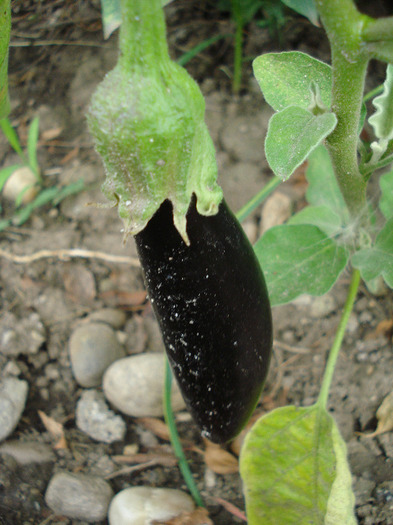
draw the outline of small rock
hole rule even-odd
[[[72,370],[77,381],[82,387],[94,387],[100,385],[104,373],[108,366],[118,359],[124,357],[124,350],[119,343],[115,333],[111,328],[103,323],[94,322],[83,325],[75,329],[70,338],[69,347]]]
[[[0,453],[5,453],[13,457],[19,465],[24,465],[32,463],[47,463],[55,461],[56,457],[52,450],[48,445],[34,441],[28,441],[24,442],[13,440],[7,442],[0,446]]]
[[[328,294],[316,297],[313,297],[310,309],[310,313],[311,317],[316,318],[321,318],[325,317],[330,314],[335,312],[337,307],[333,296]]]
[[[6,377],[0,381],[0,441],[1,441],[8,437],[13,431],[17,425],[24,409],[28,391],[28,385],[26,381],[11,377]]]
[[[24,192],[22,197],[21,204],[25,205],[31,202],[35,198],[38,193],[38,179],[28,165],[15,170],[5,183],[2,192],[3,196],[8,200],[14,203],[21,192]]]
[[[123,439],[126,432],[126,426],[121,416],[115,414],[110,410],[105,401],[103,394],[95,390],[88,390],[83,392],[77,404],[76,413],[76,423],[78,428],[94,439],[101,442],[110,443]]]
[[[92,522],[100,521],[105,519],[109,504],[113,496],[113,492],[109,484],[101,478],[83,474],[76,474],[64,471],[62,472],[57,472],[50,480],[45,496],[46,503],[55,514],[63,515],[70,518]]]
[[[291,211],[291,199],[285,194],[281,192],[277,191],[267,198],[262,210],[261,220],[262,224],[262,233],[274,226],[282,224],[290,217]]]
[[[4,354],[10,356],[16,356],[20,354],[36,354],[45,340],[45,329],[37,313],[32,313],[26,318],[18,319],[13,313],[5,312],[0,322],[0,351]]]
[[[163,416],[163,395],[165,360],[163,354],[155,353],[145,353],[128,357],[119,360],[112,364],[104,374],[103,383],[103,390],[106,397],[115,407],[124,413],[134,417]],[[175,411],[181,410],[186,405],[174,380],[172,390],[172,406]]]
[[[125,324],[126,320],[126,315],[123,311],[113,308],[103,308],[92,313],[88,318],[90,322],[103,322],[109,325],[115,329],[119,329]]]
[[[191,513],[194,509],[194,504],[192,498],[187,494],[179,490],[174,489],[156,488],[145,487],[141,486],[128,488],[121,491],[113,498],[109,508],[108,517],[110,525],[147,525],[155,521],[165,522],[185,512]]]

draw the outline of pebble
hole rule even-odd
[[[2,316],[0,323],[0,351],[7,356],[16,356],[20,354],[36,354],[45,340],[45,329],[37,313],[33,312],[27,318],[18,319],[13,313],[7,312]]]
[[[261,221],[262,227],[261,234],[274,226],[283,224],[290,216],[292,205],[290,197],[281,192],[277,191],[267,198],[262,210]]]
[[[92,313],[88,318],[90,322],[103,322],[109,325],[115,329],[119,329],[125,324],[126,320],[126,313],[120,310],[113,308],[103,308]]]
[[[103,390],[106,397],[117,409],[126,414],[135,417],[158,417],[163,415],[163,397],[164,379],[165,359],[163,354],[155,353],[143,353],[121,359],[112,364],[104,374],[103,383]],[[182,409],[186,406],[175,381],[174,380],[172,388],[172,405],[175,412]]]
[[[312,298],[310,313],[311,317],[316,318],[322,318],[336,311],[337,307],[335,300],[333,296],[328,294]]]
[[[32,463],[48,463],[56,460],[56,456],[50,447],[44,443],[40,443],[35,441],[24,441],[11,440],[0,446],[0,454],[5,453],[14,458],[19,465],[24,465]]]
[[[124,438],[126,431],[126,425],[122,418],[109,409],[102,393],[95,390],[88,390],[83,392],[77,404],[76,413],[76,423],[78,428],[95,440],[106,443],[112,443]]]
[[[76,380],[81,386],[89,388],[101,385],[102,377],[106,369],[116,360],[124,357],[124,349],[120,344],[113,329],[101,322],[83,324],[76,328],[72,334],[69,343],[69,348],[72,370]]]
[[[6,377],[0,381],[0,441],[6,439],[13,431],[17,425],[24,409],[28,391],[28,384],[25,380],[20,380],[14,377]]]
[[[176,517],[185,512],[190,513],[194,510],[194,504],[192,498],[187,494],[179,490],[162,488],[155,488],[140,486],[125,489],[118,493],[113,499],[110,505],[108,515],[109,525],[148,525],[155,521],[164,522]]]
[[[109,484],[101,478],[84,474],[62,471],[56,473],[51,479],[47,488],[45,496],[45,500],[47,504],[54,513],[78,520],[85,520],[89,522],[97,522],[105,519],[109,504],[113,496],[113,492]]]

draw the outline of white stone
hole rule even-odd
[[[158,417],[163,415],[163,396],[165,361],[164,355],[157,353],[144,353],[126,357],[115,362],[106,370],[103,380],[103,390],[106,397],[117,409],[126,414],[135,417]],[[175,381],[173,381],[172,392],[172,406],[175,411],[183,409],[185,404]]]
[[[19,421],[24,409],[28,391],[28,384],[25,380],[20,380],[14,377],[6,377],[0,381],[0,442],[6,438],[13,432]]]
[[[95,522],[104,520],[108,509],[109,504],[113,496],[113,492],[109,484],[102,479],[97,477],[83,474],[60,471],[55,474],[50,481],[45,496],[45,500],[48,506],[57,514],[79,520],[84,520],[90,522]]]
[[[194,509],[194,504],[192,498],[184,492],[174,489],[142,487],[132,487],[121,491],[114,497],[110,505],[108,515],[109,525],[150,525],[154,520],[165,522],[185,512],[191,513]]]

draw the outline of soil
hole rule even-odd
[[[84,116],[92,91],[117,59],[117,34],[103,40],[98,1],[51,0],[43,3],[15,1],[13,5],[13,26],[9,65],[12,111],[10,119],[24,142],[28,123],[36,116],[40,116],[39,164],[47,186],[69,184],[83,178],[86,189],[55,206],[38,208],[24,226],[12,226],[0,234],[1,262],[0,276],[1,318],[11,311],[20,323],[35,313],[45,332],[37,353],[21,348],[12,355],[0,354],[2,375],[15,375],[28,382],[29,392],[21,420],[8,439],[49,444],[55,454],[53,462],[3,467],[0,488],[0,524],[83,523],[53,514],[43,499],[50,478],[58,469],[104,476],[124,468],[113,459],[132,443],[140,453],[168,450],[167,442],[137,419],[124,416],[128,430],[123,441],[107,444],[94,441],[76,427],[75,406],[83,389],[74,381],[67,345],[74,326],[94,312],[109,307],[124,311],[127,319],[118,328],[118,334],[130,354],[147,348],[162,349],[155,325],[153,343],[144,328],[155,322],[145,297],[140,267],[109,260],[107,256],[136,257],[135,245],[131,239],[123,246],[120,220],[115,209],[99,209],[85,204],[104,201],[99,188],[104,178],[102,165],[92,146]],[[353,476],[359,524],[393,524],[393,435],[391,431],[370,439],[364,435],[376,429],[376,411],[391,388],[393,367],[391,321],[393,314],[392,293],[384,289],[377,298],[361,288],[335,373],[329,404],[346,442]],[[216,147],[221,181],[228,204],[237,210],[271,177],[261,146],[270,114],[252,76],[251,61],[245,61],[242,91],[237,97],[231,93],[232,41],[225,37],[196,56],[187,66],[206,96],[207,119]],[[348,274],[323,298],[302,297],[293,304],[274,308],[274,357],[258,413],[286,404],[309,405],[316,400],[326,359],[338,322],[348,283]],[[178,416],[180,436],[193,445],[185,451],[199,488],[207,504],[211,520],[217,525],[242,522],[221,499],[245,511],[239,473],[219,474],[207,466],[200,451],[205,446],[194,423],[184,413]],[[207,1],[178,0],[166,7],[170,50],[175,58],[210,36],[234,31],[230,18]],[[248,58],[267,51],[297,49],[329,61],[329,50],[323,31],[299,17],[288,17],[278,36],[271,26],[262,28],[253,23],[246,27],[245,54]],[[114,493],[128,486],[144,485],[186,489],[177,465],[151,467],[109,477]],[[278,190],[288,198],[284,214],[303,207],[306,182],[301,171]],[[254,241],[263,226],[263,206],[245,223],[245,229]],[[15,163],[15,155],[2,135],[0,139],[0,165]],[[39,410],[63,426],[63,442],[39,415]],[[377,85],[383,78],[383,68],[373,63],[370,73],[370,85]],[[125,326],[133,319],[139,327],[131,346]],[[77,249],[86,250],[85,255],[75,259],[59,251]],[[28,257],[47,249],[55,251],[50,258]],[[3,215],[12,213],[12,206],[3,201]],[[282,208],[273,215],[273,221],[280,222]]]

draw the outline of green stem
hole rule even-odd
[[[284,181],[277,177],[273,177],[263,188],[242,207],[236,214],[237,219],[241,222],[256,209],[267,196],[271,194],[276,187]]]
[[[346,300],[340,321],[333,344],[331,348],[326,366],[322,384],[317,403],[321,407],[326,408],[328,400],[329,392],[335,368],[336,363],[342,343],[344,337],[347,324],[355,302],[360,282],[360,273],[356,268],[353,272]]]
[[[236,95],[239,92],[241,84],[242,74],[242,53],[243,31],[243,23],[237,21],[236,28],[235,36],[234,55],[234,66],[233,87],[233,91]]]
[[[160,66],[164,65],[170,60],[166,38],[166,29],[164,15],[160,0],[121,0],[121,10],[122,22],[120,30],[119,45],[121,52],[120,63],[128,69],[138,67],[143,67],[145,72],[149,68],[157,69]]]
[[[389,41],[393,40],[393,16],[388,17],[384,17],[376,19],[368,18],[370,19],[366,20],[361,32],[362,39],[366,42],[382,42]]]
[[[198,506],[204,507],[203,501],[194,480],[182,447],[177,430],[171,403],[171,396],[172,374],[168,360],[166,358],[164,393],[164,413],[166,424],[168,425],[170,436],[172,446],[185,482],[194,500]]]
[[[337,118],[337,125],[335,129],[326,141],[332,161],[333,166],[339,186],[352,217],[357,218],[363,215],[366,205],[366,182],[359,171],[357,157],[358,133],[365,78],[369,56],[364,51],[364,43],[361,38],[361,30],[368,17],[359,13],[351,0],[317,0],[317,7],[328,36],[332,51],[332,110]]]

